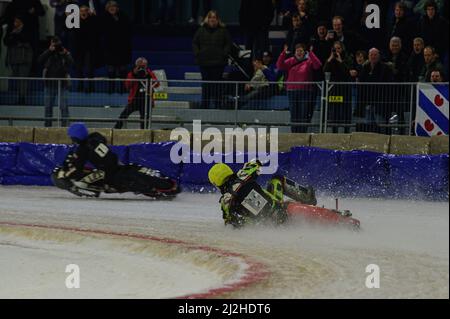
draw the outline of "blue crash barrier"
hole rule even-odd
[[[19,148],[17,144],[5,143],[0,143],[0,184],[1,182],[1,178],[5,176],[14,176],[16,173],[15,169],[17,160],[17,156],[19,151]]]
[[[152,168],[159,171],[165,175],[175,179],[179,179],[181,171],[181,164],[174,164],[170,159],[170,152],[175,142],[168,142],[166,143],[161,143],[153,144],[149,143],[141,144],[136,144],[128,146],[129,150],[129,163],[136,164]]]
[[[286,175],[303,185],[310,185],[316,188],[319,192],[335,196],[355,197],[404,198],[442,200],[448,199],[449,175],[449,155],[417,155],[399,156],[363,151],[338,151],[309,147],[294,147],[287,153],[280,153],[278,159],[279,168],[276,174]],[[20,143],[16,144],[0,143],[0,185],[51,185],[50,174],[54,168],[62,163],[67,154],[74,147],[67,145],[39,144]],[[175,142],[154,144],[138,144],[127,146],[113,146],[112,148],[123,164],[134,163],[160,170],[163,174],[179,180],[184,190],[197,191],[215,191],[208,181],[207,173],[212,164],[179,163],[175,165],[170,158],[170,153]],[[260,176],[261,184],[265,185],[271,176]],[[230,165],[236,172],[243,164]],[[255,157],[246,153],[243,159],[248,160]],[[194,155],[191,152],[191,162]]]
[[[389,175],[389,171],[388,162],[383,154],[368,151],[356,150],[355,151],[341,152],[339,167],[339,178],[335,190],[337,191],[337,195],[346,197],[355,195],[365,197],[373,197],[377,198],[386,196],[387,188],[387,182]]]
[[[338,184],[341,177],[339,166],[342,152],[311,147],[296,147],[291,150],[290,157],[290,163],[289,176],[302,185],[309,185],[314,187],[315,189],[327,192],[333,192]]]
[[[447,153],[442,155],[427,155],[405,156],[399,156],[385,155],[389,164],[390,169],[390,173],[388,177],[388,184],[389,192],[396,198],[427,199],[448,199],[448,180],[449,158]]]

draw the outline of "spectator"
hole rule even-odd
[[[340,16],[335,16],[332,20],[332,24],[333,30],[329,30],[328,35],[327,33],[326,39],[332,43],[339,41],[344,44],[347,50],[350,54],[354,54],[357,50],[362,49],[366,45],[365,41],[360,38],[356,33],[349,31],[344,31],[344,19]]]
[[[263,52],[262,61],[263,65],[267,67],[268,73],[267,71],[268,76],[267,77],[270,82],[275,82],[277,79],[277,75],[278,71],[274,62],[273,61],[273,56],[272,52],[268,51],[264,51],[266,52]]]
[[[332,0],[330,4],[331,8],[331,12],[332,16],[337,16],[342,17],[342,20],[345,21],[347,26],[349,30],[355,31],[358,29],[360,20],[363,10],[363,5],[362,1],[358,0]],[[345,44],[348,50],[348,46],[344,43],[344,46]],[[335,40],[341,40],[340,38]]]
[[[4,18],[7,24],[10,25],[14,23],[15,17],[19,16],[23,17],[23,21],[25,25],[29,28],[32,44],[33,49],[35,53],[38,51],[39,41],[39,17],[44,16],[45,12],[40,0],[13,0],[7,7],[4,14]]]
[[[352,80],[357,82],[359,80],[359,76],[362,72],[363,66],[367,61],[367,52],[362,50],[358,50],[355,54],[355,62],[357,62],[353,64],[353,66],[350,71],[350,75],[352,79]]]
[[[272,0],[242,0],[239,13],[239,19],[241,28],[244,30],[247,39],[246,44],[246,48],[252,51],[252,57],[261,56],[264,51],[268,50],[269,46],[269,28],[274,16],[274,8]]]
[[[286,86],[289,100],[292,123],[301,123],[303,124],[310,123],[313,115],[316,98],[314,95],[315,89],[311,84],[293,82],[311,82],[314,78],[314,71],[319,70],[322,66],[321,62],[311,50],[308,54],[305,44],[297,44],[294,56],[289,58],[287,54],[288,50],[287,44],[278,59],[277,65],[277,69],[287,72],[287,80]],[[303,133],[307,132],[307,126],[292,126],[292,132],[299,133]]]
[[[296,45],[300,43],[305,43],[305,44],[310,42],[310,34],[308,29],[305,25],[299,14],[293,14],[291,20],[292,18],[292,27],[289,31],[286,38],[286,44],[289,49],[289,54],[293,54],[295,50]]]
[[[421,15],[426,9],[426,5],[428,1],[429,0],[415,0],[416,3],[413,9],[414,13],[418,15]],[[437,6],[437,10],[440,12],[445,12],[444,10],[446,6],[447,0],[435,0],[435,2]]]
[[[160,85],[155,75],[148,66],[148,62],[145,58],[141,57],[136,60],[134,69],[128,73],[127,79],[125,82],[125,86],[129,91],[128,104],[121,114],[114,128],[117,129],[122,129],[124,121],[123,120],[128,118],[130,114],[139,111],[141,121],[140,125],[141,129],[145,129],[145,121],[149,120],[150,110],[145,108],[147,107],[149,102],[149,95],[153,94],[153,89]],[[148,81],[149,87],[146,87],[144,80]],[[150,88],[151,82],[152,86]]]
[[[193,40],[193,49],[196,61],[200,68],[203,81],[219,81],[223,79],[223,72],[229,55],[231,51],[232,41],[231,37],[225,26],[221,21],[216,11],[210,11],[207,15],[203,24],[195,34]],[[219,91],[220,85],[208,83],[203,83],[202,88],[202,108],[209,108],[213,103],[218,108],[220,92]]]
[[[98,45],[100,40],[99,27],[96,16],[91,14],[88,6],[80,6],[80,28],[71,30],[71,38],[72,52],[75,63],[76,77],[79,78],[85,78],[84,71],[86,67],[86,74],[87,78],[93,78],[98,59],[97,54],[100,50]],[[89,84],[85,86],[83,81],[80,81],[78,88],[79,92],[85,91],[87,93],[91,93],[94,89],[94,83],[91,81],[88,82]]]
[[[408,58],[406,54],[402,50],[402,40],[398,37],[392,37],[389,44],[389,52],[387,60],[387,64],[392,67],[393,75],[393,81],[398,83],[407,81],[409,76],[409,72],[407,64],[407,60]]]
[[[391,113],[388,107],[390,101],[388,101],[390,86],[381,84],[379,83],[385,83],[392,82],[393,77],[391,68],[381,61],[381,56],[380,51],[376,48],[372,48],[369,52],[368,61],[363,67],[359,79],[363,83],[377,83],[373,85],[359,85],[358,100],[355,112],[355,116],[363,119],[363,122],[357,122],[357,131],[365,131],[382,133],[386,133],[385,129],[380,129],[379,124],[386,124],[388,117]]]
[[[131,60],[132,54],[132,31],[130,22],[127,16],[121,12],[116,1],[109,1],[106,5],[106,12],[102,20],[102,24],[103,44],[105,64],[107,65],[109,79],[119,78],[122,79],[126,77],[126,71]],[[110,94],[114,92],[115,82],[110,81],[109,92]],[[124,90],[122,83],[117,83],[119,86],[119,90],[122,94]]]
[[[253,60],[254,74],[250,82],[251,83],[246,84],[244,89],[245,93],[239,100],[239,108],[248,104],[253,101],[257,102],[263,100],[267,100],[270,96],[270,88],[269,81],[266,75],[268,70],[267,66],[263,64],[262,58],[257,57]]]
[[[408,60],[407,64],[409,71],[409,80],[413,82],[418,82],[422,71],[425,64],[424,55],[424,42],[422,38],[415,38],[413,42],[413,49]]]
[[[284,28],[288,30],[293,27],[292,26],[292,18],[294,15],[298,15],[300,17],[303,27],[307,32],[312,33],[312,27],[314,24],[314,20],[311,15],[310,12],[310,6],[311,2],[306,0],[296,0],[295,3],[295,9],[287,15],[284,19],[283,25],[286,27]],[[309,43],[309,38],[308,41]]]
[[[328,30],[326,22],[321,22],[317,24],[316,35],[312,37],[311,44],[313,46],[315,54],[319,59],[323,65],[325,64],[329,56],[329,52],[330,52],[332,47],[332,43],[326,39],[327,35],[327,30]]]
[[[6,65],[10,66],[12,71],[11,76],[14,77],[26,77],[30,76],[31,68],[33,61],[33,49],[31,46],[31,37],[28,29],[24,23],[24,19],[19,16],[14,19],[14,24],[9,26],[4,39],[4,42],[8,49],[6,56]],[[16,101],[18,105],[24,105],[27,93],[28,84],[26,80],[20,80],[17,82],[18,88],[18,101]]]
[[[330,101],[328,105],[328,120],[335,124],[332,128],[333,133],[338,133],[340,124],[344,124],[344,132],[346,133],[350,133],[350,126],[345,126],[351,124],[352,109],[351,98],[351,86],[347,84],[334,84],[329,93],[330,96],[338,97],[334,101]],[[350,69],[353,64],[353,58],[346,53],[344,46],[340,41],[335,42],[330,55],[324,67],[324,72],[330,74],[330,82],[350,82],[351,79],[350,74]]]
[[[441,70],[433,70],[431,73],[431,83],[441,83],[445,82],[444,77],[444,76]]]
[[[204,18],[205,14],[211,10],[211,0],[202,0],[203,7],[200,15],[200,0],[192,0],[191,15],[190,19],[188,21],[189,24],[195,24],[197,20],[199,25],[200,24],[201,24]]]
[[[434,70],[439,70],[443,71],[444,70],[444,66],[442,65],[438,59],[438,56],[434,48],[430,46],[426,46],[424,50],[424,60],[425,64],[422,70],[421,74],[419,78],[419,81],[431,82],[431,72]]]
[[[407,65],[407,55],[402,50],[402,43],[401,39],[397,37],[393,37],[390,41],[389,48],[389,52],[387,61],[387,65],[392,68],[393,77],[393,81],[397,83],[407,82],[410,72]],[[390,108],[391,114],[391,118],[394,117],[395,121],[401,124],[405,123],[405,113],[411,106],[411,85],[404,85],[396,84],[391,86],[392,92],[392,96],[394,100]],[[398,128],[394,128],[394,132],[398,132]]]
[[[63,45],[59,38],[53,37],[49,47],[38,59],[39,64],[44,66],[43,77],[51,80],[45,81],[45,127],[52,127],[53,108],[55,99],[58,98],[57,102],[61,110],[62,122],[62,126],[67,126],[69,117],[69,112],[67,104],[67,95],[69,84],[69,80],[66,79],[69,77],[69,70],[73,63],[73,59],[71,55]],[[60,80],[52,80],[54,79],[62,79]]]
[[[395,6],[394,13],[394,19],[393,23],[390,27],[388,34],[389,38],[399,37],[404,45],[402,51],[406,53],[407,52],[411,52],[411,45],[414,37],[417,33],[416,26],[417,24],[413,21],[406,17],[406,4],[403,2],[397,2]]]
[[[419,28],[420,30],[420,35],[423,39],[426,46],[430,46],[434,47],[437,53],[442,57],[448,52],[448,33],[449,23],[444,19],[438,15],[437,6],[436,2],[434,0],[430,0],[426,2],[424,9],[425,9],[425,14],[421,19]]]

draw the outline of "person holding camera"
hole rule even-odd
[[[69,70],[74,61],[69,51],[63,47],[61,40],[57,37],[52,37],[49,49],[42,53],[38,59],[38,63],[44,66],[43,77],[50,80],[45,81],[45,127],[52,127],[53,108],[55,100],[58,97],[58,102],[61,112],[63,126],[67,126],[68,122],[69,114],[67,103],[67,95],[69,84]]]
[[[140,125],[141,129],[145,129],[145,123],[144,119],[149,120],[149,110],[146,109],[146,102],[153,93],[153,89],[159,87],[159,83],[156,76],[148,66],[148,62],[145,58],[141,57],[136,60],[134,69],[130,72],[129,71],[125,85],[126,89],[130,91],[127,105],[121,114],[114,128],[117,129],[122,129],[125,118],[126,120],[133,112],[139,111],[141,121]],[[152,107],[154,107],[154,102],[152,99]]]
[[[332,125],[332,133],[338,133],[339,129],[339,125],[344,125],[344,132],[346,133],[350,133],[350,126],[345,126],[351,123],[352,112],[351,95],[351,86],[347,84],[342,84],[334,83],[330,91],[330,95],[336,98],[328,103],[328,120]],[[351,82],[351,72],[350,72],[353,62],[352,56],[346,53],[344,45],[340,42],[336,41],[333,46],[330,56],[324,66],[324,72],[330,74],[330,82]]]

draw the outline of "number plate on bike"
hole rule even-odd
[[[254,215],[256,216],[259,215],[268,202],[261,194],[254,190],[252,190],[243,201],[242,205]]]

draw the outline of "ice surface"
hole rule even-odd
[[[266,264],[272,275],[263,282],[222,296],[241,298],[449,298],[449,202],[421,202],[393,200],[344,199],[340,201],[340,209],[350,209],[356,218],[361,220],[362,230],[358,232],[341,229],[296,224],[275,228],[252,228],[237,230],[223,227],[217,195],[182,194],[172,202],[153,202],[144,197],[129,195],[112,195],[97,199],[81,199],[54,188],[20,187],[0,187],[0,222],[62,226],[132,233],[171,238],[209,246],[243,254],[255,261]],[[40,230],[13,230],[0,226],[0,281],[9,283],[0,287],[0,297],[49,297],[62,291],[60,297],[164,298],[204,291],[209,288],[219,286],[239,276],[240,268],[234,263],[200,253],[193,254],[158,244],[144,244],[140,242],[101,236],[86,236]],[[76,292],[66,290],[64,284],[65,277],[64,266],[69,263],[81,264],[82,287]],[[368,289],[365,285],[367,275],[365,271],[368,264],[377,264],[380,268],[380,289]],[[319,204],[334,208],[334,198],[319,198]]]

